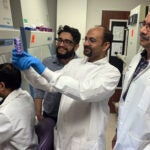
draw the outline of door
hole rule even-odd
[[[126,26],[127,24],[125,23],[126,21],[122,23],[122,20],[128,20],[129,14],[130,16],[130,11],[113,11],[103,10],[102,13],[102,22],[101,20],[102,25],[107,27],[111,30],[113,30],[113,26]],[[119,85],[119,88],[117,88],[114,94],[110,99],[109,101],[110,111],[111,113],[115,113],[116,111],[114,103],[119,101],[122,89],[120,88],[122,86],[121,81],[122,83],[122,79],[121,77],[118,87]],[[109,55],[110,59],[109,59],[111,64],[117,67],[120,71],[121,73],[123,70],[123,63],[115,57],[110,57],[112,53],[110,51]],[[125,42],[124,40],[120,41],[119,40],[117,41],[116,40],[112,42],[115,44],[117,44],[113,42],[117,42],[118,43],[118,44],[122,42],[124,45],[122,45],[122,52],[120,53],[124,54],[124,51]],[[117,22],[112,22],[112,20],[117,20]],[[112,46],[111,44],[111,49],[109,50],[112,50]],[[125,39],[125,34],[124,37]]]

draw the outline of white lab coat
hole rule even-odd
[[[121,97],[119,105],[119,115],[118,119],[117,136],[117,141],[114,150],[150,150],[150,64],[147,69],[138,74],[132,82],[129,89],[125,102],[123,101],[122,97]],[[141,57],[140,53],[135,56],[130,64],[126,73],[122,94],[127,88],[133,74],[138,64]]]
[[[34,105],[33,101],[31,97],[27,92],[22,90],[23,89],[19,89],[12,92],[6,97],[4,101],[0,106],[0,150],[32,150],[36,149],[37,143],[37,137],[34,131],[35,117],[35,112]]]
[[[119,80],[120,76],[118,69],[108,63],[107,58],[105,58],[100,60],[93,63],[88,62],[84,59],[75,59],[69,62],[63,69],[58,72],[52,72],[46,68],[43,74],[42,74],[44,78],[36,73],[31,69],[24,71],[26,77],[32,84],[38,88],[41,88],[48,91],[51,91],[51,86],[63,93],[61,100],[59,112],[58,116],[58,120],[55,132],[55,146],[56,150],[105,150],[105,131],[107,123],[109,112],[108,101],[110,97],[114,92]]]

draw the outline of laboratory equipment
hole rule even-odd
[[[40,59],[41,62],[44,58],[51,56],[49,55],[51,55],[50,50],[51,44],[53,44],[54,40],[54,32],[45,32],[32,30],[28,30],[22,27],[20,29],[22,41],[23,46],[24,50],[28,52],[30,54]],[[33,97],[34,92],[33,94],[33,89],[24,79],[23,82],[23,88],[30,92],[30,93]]]
[[[0,28],[0,63],[3,64],[1,63],[11,62],[11,54],[12,50],[14,47],[14,38],[19,37],[20,35],[20,30],[7,28]]]
[[[12,15],[11,11],[10,0],[0,0],[0,27],[7,28],[13,28],[13,24]]]
[[[128,35],[128,39],[126,55],[126,60],[127,64],[129,64],[134,55],[141,51],[142,49],[140,45],[140,37],[139,35],[140,31],[140,27],[139,23],[144,20],[150,8],[149,8],[150,6],[142,5],[138,5],[138,6],[131,10],[130,13],[129,19],[128,22],[128,31],[129,31]]]

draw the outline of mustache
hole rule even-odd
[[[88,46],[84,46],[84,49],[90,49],[92,48]]]
[[[57,49],[61,48],[66,49],[64,46],[58,46]]]
[[[141,32],[140,37],[145,40],[150,40],[150,37],[147,37],[144,33],[143,35]]]
[[[63,46],[59,46],[55,49],[58,50],[61,48],[67,51],[69,50]]]

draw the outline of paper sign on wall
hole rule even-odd
[[[123,44],[124,43],[114,42],[112,43],[111,56],[116,56],[115,52],[119,53],[117,54],[122,54]]]
[[[113,37],[114,35],[113,40],[116,41],[123,41],[124,39],[124,27],[120,26],[114,26],[113,29]]]

